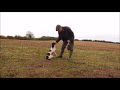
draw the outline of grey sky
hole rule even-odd
[[[55,30],[56,25],[59,24],[63,26],[68,26],[72,29],[75,34],[75,38],[80,39],[87,39],[100,40],[113,41],[118,42],[119,40],[119,24],[120,24],[119,20],[120,20],[119,16],[119,12],[1,12],[1,35],[6,35],[4,36],[11,35],[13,36],[18,35],[25,36],[27,31],[31,31],[34,35],[35,37],[48,36],[52,36],[57,37],[58,35],[58,34]]]

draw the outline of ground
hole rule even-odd
[[[29,40],[20,40],[4,39],[0,39],[0,78],[120,78],[120,44],[109,43],[101,42],[80,41],[75,41],[74,51],[72,56],[72,60],[71,61],[67,60],[68,54],[67,48],[65,51],[62,59],[54,58],[51,60],[50,61],[45,59],[45,56],[48,51],[50,47],[50,44],[54,41],[49,41]],[[57,49],[56,51],[58,55],[59,55],[62,43],[62,41],[61,41],[56,45]]]

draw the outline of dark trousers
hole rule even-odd
[[[71,52],[69,54],[69,58],[71,58],[74,46],[74,40],[72,44],[71,41],[68,46],[67,44],[69,43],[67,41],[63,41],[62,47],[61,50],[60,56],[62,56],[67,45],[67,49]]]

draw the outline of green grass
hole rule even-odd
[[[72,57],[72,61],[67,60],[68,55],[68,51],[66,50],[65,49],[64,55],[62,59],[54,58],[51,60],[50,61],[45,59],[45,56],[49,48],[52,41],[41,41],[23,40],[19,40],[1,39],[0,42],[1,42],[0,53],[0,77],[3,78],[120,78],[120,44],[105,43],[97,42],[92,42],[76,41],[74,51]],[[59,55],[62,42],[59,42],[56,47],[57,47],[56,53]]]

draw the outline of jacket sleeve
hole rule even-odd
[[[68,37],[68,41],[69,39],[72,43],[74,40],[74,33],[70,30],[72,29],[68,29],[68,35],[69,33]]]

